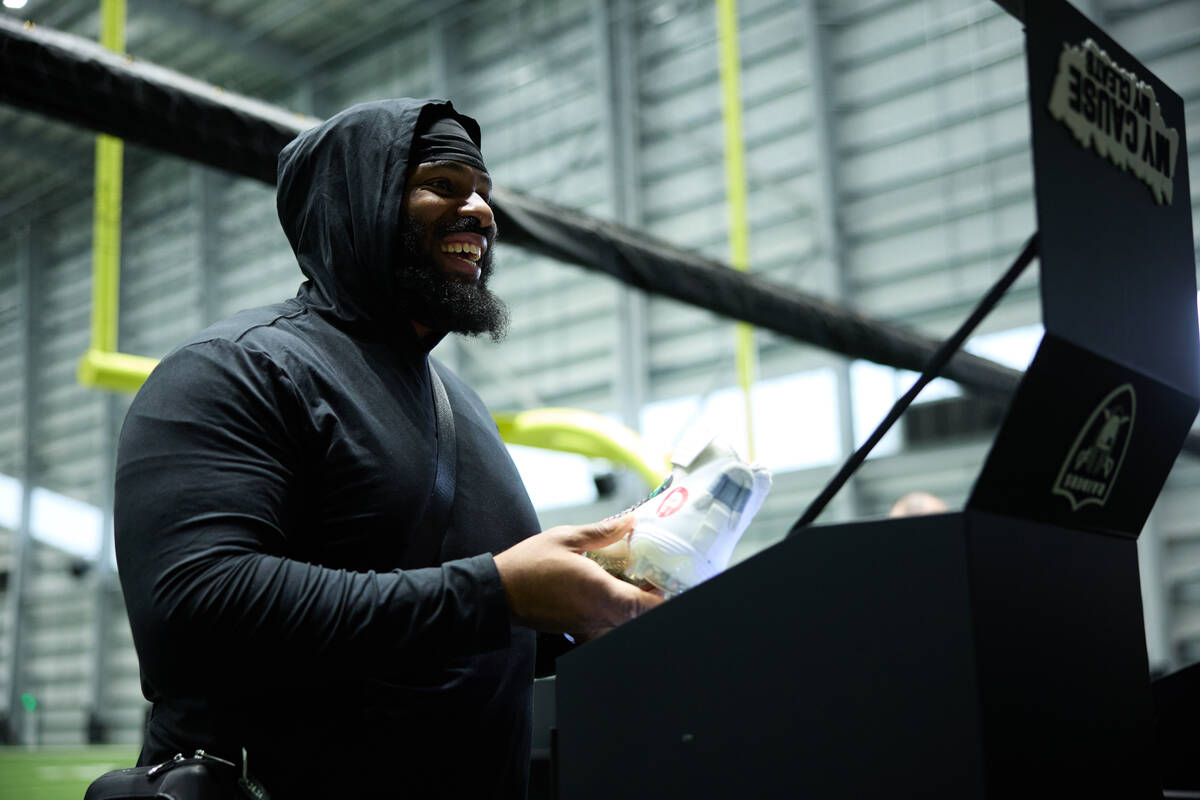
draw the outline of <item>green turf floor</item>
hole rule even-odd
[[[138,752],[137,748],[128,746],[97,746],[78,748],[52,748],[32,749],[16,747],[0,748],[0,800],[81,800],[90,781],[107,770],[134,765]]]

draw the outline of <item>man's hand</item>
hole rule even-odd
[[[631,619],[662,602],[664,598],[613,577],[582,553],[609,545],[629,533],[633,526],[633,516],[627,515],[587,525],[555,527],[525,540],[493,557],[506,590],[514,622],[541,631],[578,634],[590,638]]]

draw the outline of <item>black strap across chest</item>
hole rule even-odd
[[[457,444],[452,409],[445,388],[432,359],[428,363],[436,427],[436,461],[432,491],[424,506],[421,519],[413,529],[413,534],[406,546],[404,563],[409,566],[432,566],[436,564],[448,526],[455,493]]]
[[[444,536],[454,498],[456,479],[456,464],[457,446],[453,413],[447,393],[436,368],[431,361],[429,367],[433,396],[437,435],[437,463],[431,500],[427,513],[434,515],[435,528],[441,530]]]

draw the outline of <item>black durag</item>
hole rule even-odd
[[[409,163],[413,165],[436,161],[452,161],[466,164],[483,172],[487,171],[478,145],[459,121],[452,117],[441,117],[431,122],[427,128],[415,138]]]

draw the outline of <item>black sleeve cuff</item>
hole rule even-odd
[[[511,640],[511,615],[505,589],[491,554],[485,554],[447,562],[441,566],[447,591],[460,598],[460,604],[468,629],[464,634],[470,638],[465,648],[475,652],[483,652],[507,647]]]

